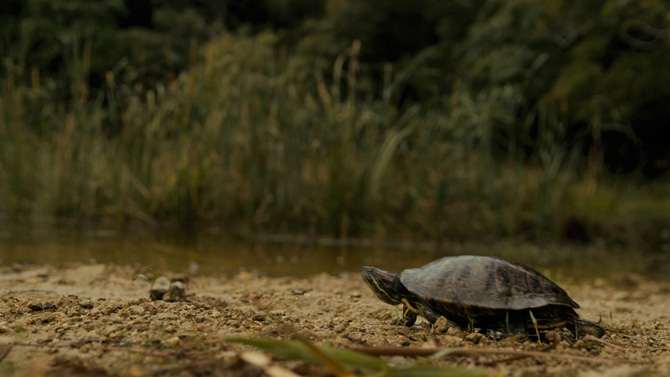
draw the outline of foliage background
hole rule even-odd
[[[4,0],[0,6],[1,98],[0,105],[0,216],[22,222],[67,221],[77,224],[110,223],[120,227],[170,227],[193,233],[205,226],[217,226],[231,232],[303,234],[313,236],[471,240],[513,238],[535,241],[601,242],[667,252],[670,248],[670,138],[670,69],[670,9],[663,0],[600,0],[581,3],[559,0],[400,1],[396,0],[294,0],[194,1],[172,0]]]

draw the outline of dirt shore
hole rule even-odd
[[[252,348],[224,341],[224,337],[235,336],[289,339],[297,333],[317,344],[328,343],[337,347],[379,347],[400,346],[408,349],[460,347],[487,350],[538,350],[547,346],[525,339],[494,340],[452,328],[432,328],[422,321],[410,328],[389,325],[399,311],[376,299],[357,274],[339,277],[322,274],[303,279],[257,277],[247,272],[228,277],[174,276],[167,274],[167,278],[184,280],[187,296],[178,302],[150,301],[148,283],[132,279],[138,272],[131,268],[108,265],[65,265],[61,266],[16,266],[0,268],[0,376],[236,376],[289,375],[293,372],[311,376],[325,371],[290,360],[273,361],[276,369],[253,365],[245,355]],[[578,284],[559,282],[582,307],[579,311],[582,317],[601,322],[609,331],[601,341],[569,338],[567,332],[547,357],[529,357],[512,361],[503,361],[504,356],[486,354],[444,358],[433,362],[483,370],[493,376],[670,376],[670,284],[646,280],[634,275],[621,275],[610,279]],[[410,363],[412,358],[395,356],[384,359],[391,364]]]

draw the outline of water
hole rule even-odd
[[[321,273],[336,275],[360,273],[362,265],[371,265],[395,272],[408,268],[418,267],[442,256],[468,254],[500,256],[527,264],[554,278],[585,280],[602,277],[606,278],[618,273],[637,273],[658,279],[667,279],[670,274],[670,255],[666,253],[646,253],[592,246],[557,246],[539,247],[535,245],[506,242],[487,244],[444,244],[438,247],[429,243],[386,242],[384,246],[361,242],[349,247],[334,247],[334,240],[324,240],[305,246],[280,237],[273,238],[271,242],[228,237],[217,235],[203,235],[188,239],[168,234],[142,234],[126,235],[111,231],[100,230],[84,232],[31,230],[18,233],[0,233],[0,264],[53,264],[69,262],[90,263],[109,263],[135,266],[139,269],[152,267],[160,271],[209,275],[235,275],[243,270],[265,276],[290,276],[303,277]]]

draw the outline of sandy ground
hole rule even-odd
[[[409,349],[431,347],[459,347],[487,350],[538,350],[547,346],[525,339],[493,340],[453,328],[432,328],[423,320],[411,328],[390,325],[399,310],[376,299],[356,273],[346,277],[335,277],[323,274],[304,279],[256,277],[246,272],[232,277],[185,277],[186,298],[179,302],[149,301],[148,283],[132,279],[138,272],[130,268],[107,265],[68,265],[64,266],[16,266],[0,268],[0,376],[219,376],[308,375],[322,374],[326,371],[291,360],[274,359],[275,369],[251,364],[248,347],[223,341],[226,336],[238,336],[289,339],[298,332],[316,344],[327,343],[343,348],[400,346]],[[582,307],[580,316],[597,321],[601,317],[603,326],[616,331],[607,333],[601,342],[583,339],[573,340],[566,331],[555,348],[547,352],[550,357],[532,357],[511,361],[501,360],[507,357],[487,354],[444,358],[432,362],[483,370],[490,376],[669,376],[670,370],[670,284],[648,281],[634,275],[622,275],[611,279],[576,285],[559,282]],[[393,356],[384,359],[391,364],[409,363],[415,359]]]

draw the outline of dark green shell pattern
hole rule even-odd
[[[420,268],[406,270],[401,273],[400,280],[409,293],[408,300],[409,305],[416,308],[428,308],[434,313],[444,316],[464,328],[506,329],[516,333],[532,333],[534,328],[546,329],[566,326],[574,332],[579,315],[573,310],[580,306],[571,299],[563,289],[540,273],[528,267],[499,258],[476,256],[459,256],[442,258]]]
[[[452,303],[465,306],[476,306],[489,309],[516,310],[534,308],[550,305],[563,305],[574,308],[579,308],[578,304],[571,299],[563,289],[540,273],[528,267],[498,258],[475,256],[459,256],[439,259],[420,268],[404,270],[401,275],[401,282],[410,291],[419,296],[439,302]]]

